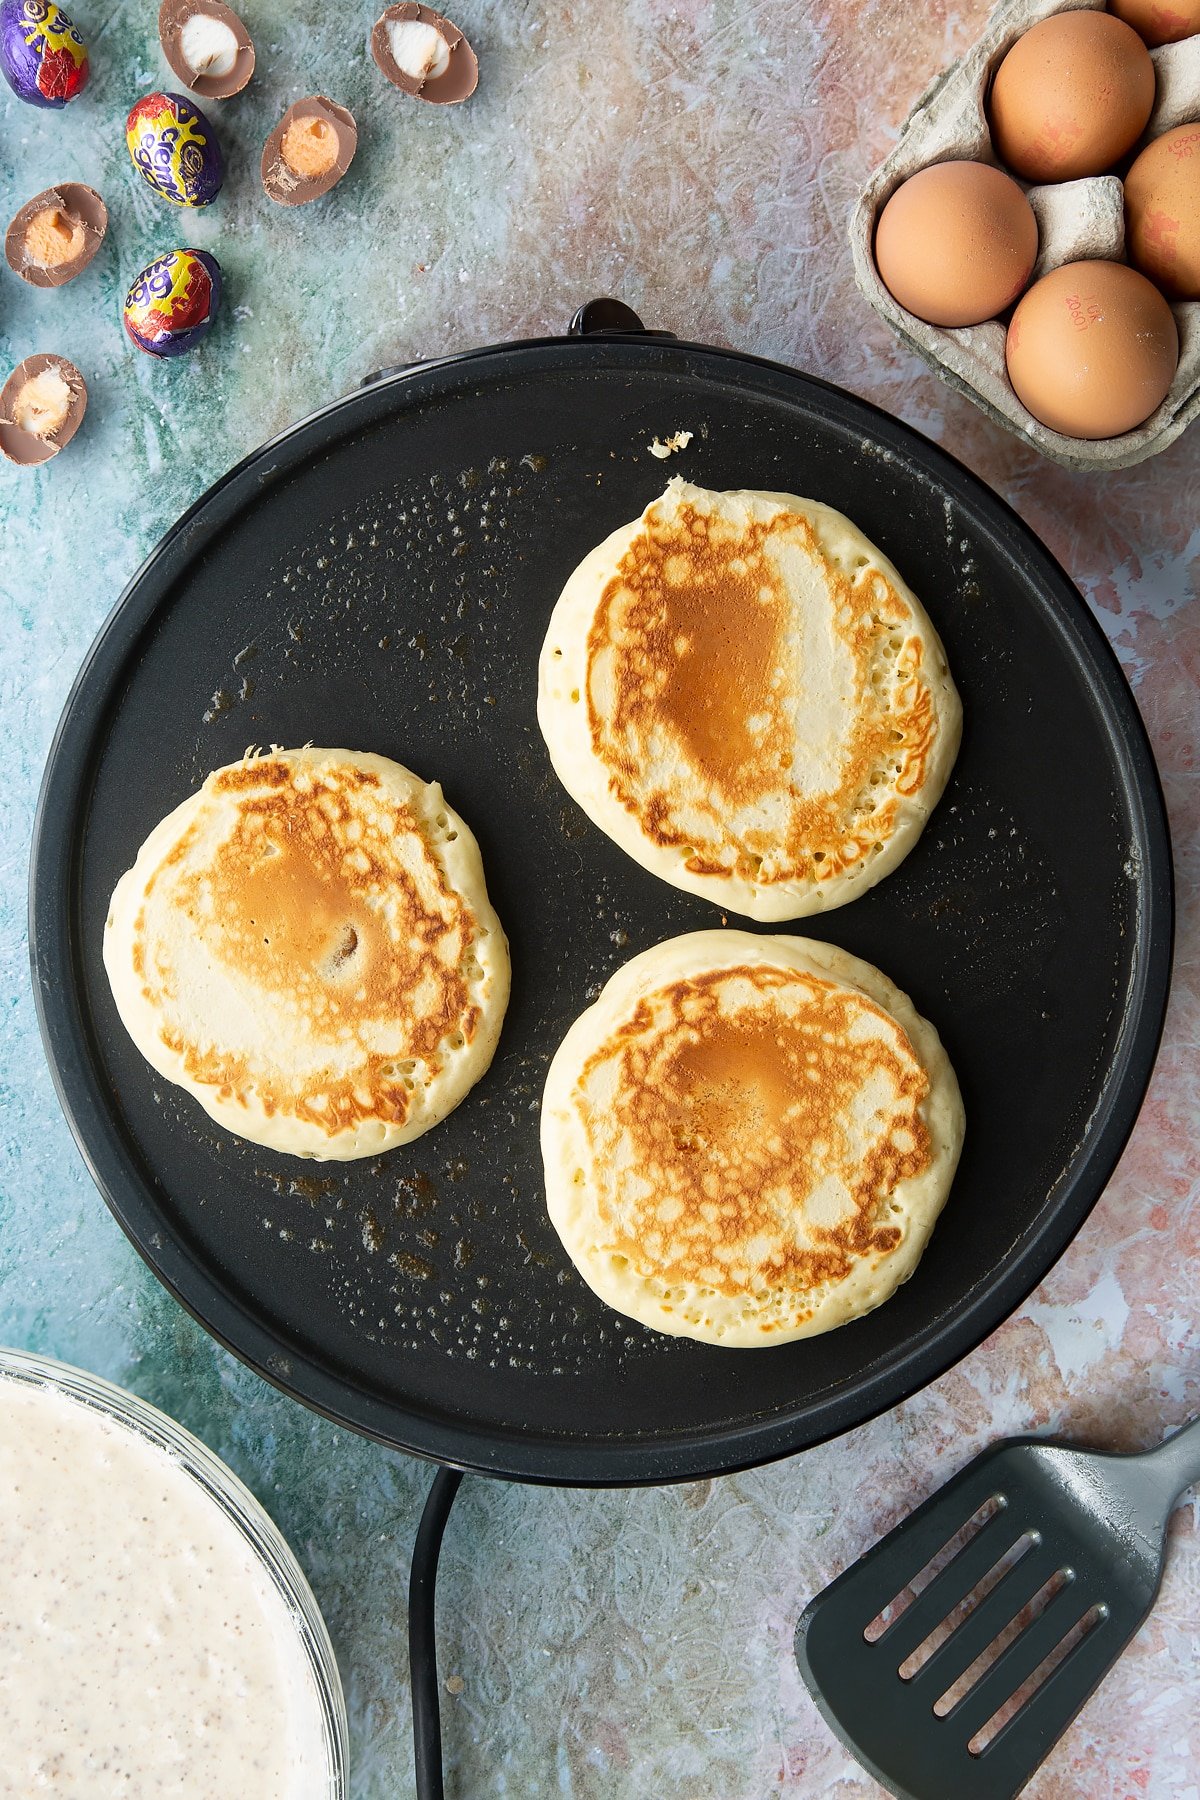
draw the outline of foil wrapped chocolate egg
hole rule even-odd
[[[126,141],[132,161],[148,185],[167,200],[182,207],[197,208],[209,205],[221,190],[224,172],[223,159],[216,133],[204,115],[187,99],[179,94],[159,92],[141,98],[132,108],[126,121]]]
[[[137,275],[125,299],[122,316],[126,333],[138,348],[155,357],[175,357],[193,349],[209,331],[221,299],[221,271],[217,260],[207,252],[191,249],[176,249],[156,259]]]
[[[0,68],[19,99],[43,108],[62,108],[84,88],[89,76],[89,56],[84,40],[70,18],[51,0],[0,0]]]

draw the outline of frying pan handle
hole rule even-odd
[[[419,367],[430,359],[424,358],[414,358],[404,364],[387,366],[372,372],[362,378],[359,383],[359,388],[364,389],[397,375]]]
[[[676,333],[647,329],[637,314],[626,304],[614,298],[600,297],[587,302],[577,310],[568,327],[567,336],[576,338],[598,336],[637,336],[659,339],[675,339]],[[405,364],[389,366],[371,372],[359,382],[362,389],[421,366],[429,358],[415,358]]]
[[[601,297],[591,300],[579,308],[570,322],[567,335],[571,337],[630,335],[668,339],[676,337],[672,332],[647,329],[637,314],[626,304],[614,298]]]
[[[435,1587],[438,1559],[446,1523],[462,1479],[461,1471],[441,1465],[435,1474],[420,1521],[411,1564],[409,1596],[409,1649],[417,1800],[444,1800],[443,1772],[435,1624]]]

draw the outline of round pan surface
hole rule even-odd
[[[213,1334],[280,1388],[342,1422],[408,1450],[493,1473],[554,1482],[661,1482],[749,1466],[854,1426],[941,1373],[1007,1316],[1050,1267],[1098,1197],[1131,1128],[1154,1060],[1169,979],[1172,875],[1161,797],[1141,721],[1104,637],[1062,571],[1016,517],[956,462],[870,406],[799,373],[728,353],[647,338],[518,343],[430,364],[380,382],[307,420],[223,479],[166,538],[120,600],[83,666],[51,750],[35,837],[30,917],[36,988],[47,1051],[74,1134],[114,1214],[159,1277]],[[875,1314],[820,1338],[758,1351],[726,1351],[657,1335],[608,1311],[574,1274],[545,1215],[538,1144],[539,1099],[548,1059],[570,1023],[623,960],[663,938],[720,922],[714,906],[656,881],[595,830],[556,782],[535,723],[536,661],[547,618],[566,576],[586,551],[644,507],[675,471],[708,486],[788,489],[843,509],[898,564],[942,633],[965,707],[964,745],[946,794],[915,852],[866,898],[795,927],[878,963],[940,1029],[964,1089],[968,1136],[953,1193],[915,1277]],[[285,1158],[229,1136],[147,1067],[120,1026],[100,960],[110,890],[155,822],[245,746],[307,742],[383,752],[436,779],[479,836],[491,895],[512,940],[513,998],[495,1064],[457,1112],[421,1140],[374,1161],[331,1166]],[[648,455],[649,441],[686,428],[696,436],[668,465]]]

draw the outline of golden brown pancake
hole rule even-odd
[[[880,971],[832,946],[798,938],[715,931],[679,937],[631,959],[568,1033],[551,1066],[543,1102],[542,1139],[550,1216],[582,1276],[609,1305],[662,1331],[735,1347],[759,1346],[823,1332],[880,1304],[912,1273],[949,1189],[962,1141],[963,1117],[957,1083],[936,1033]]]
[[[478,846],[439,788],[382,756],[310,749],[255,755],[217,771],[152,833],[114,893],[105,935],[105,963],[121,1017],[138,1047],[159,1072],[191,1091],[211,1115],[240,1135],[298,1155],[343,1159],[377,1153],[421,1134],[455,1106],[491,1060],[507,1001],[509,976],[505,936],[488,901]]]
[[[592,819],[643,865],[670,882],[755,918],[781,920],[843,903],[875,883],[907,854],[944,786],[959,743],[961,713],[942,647],[924,610],[889,561],[841,513],[785,493],[712,492],[675,479],[639,520],[613,534],[572,574],[552,615],[540,662],[538,719],[559,778]]]

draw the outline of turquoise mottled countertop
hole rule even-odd
[[[0,672],[6,764],[0,791],[0,932],[5,1020],[0,1052],[0,1341],[45,1351],[113,1377],[175,1415],[230,1461],[291,1537],[331,1626],[351,1713],[354,1800],[396,1800],[412,1791],[405,1634],[407,1565],[428,1471],[307,1414],[219,1350],[146,1272],[95,1192],[59,1114],[33,1017],[24,926],[28,844],[42,763],[76,667],[123,586],[169,523],[244,452],[381,366],[484,342],[561,330],[582,299],[613,291],[655,325],[798,364],[896,411],[971,464],[1020,509],[1076,577],[1120,653],[1152,732],[1174,821],[1181,888],[1179,972],[1163,1055],[1141,1123],[1111,1188],[1058,1268],[1014,1318],[951,1374],[882,1419],[801,1459],[719,1482],[646,1492],[563,1492],[468,1481],[449,1526],[440,1588],[449,1793],[607,1800],[788,1800],[878,1793],[835,1744],[799,1686],[790,1641],[802,1602],[982,1444],[1003,1432],[1054,1428],[1135,1449],[1200,1408],[1200,1270],[1196,739],[1200,682],[1200,433],[1127,474],[1088,479],[1045,464],[932,378],[872,315],[853,287],[844,226],[849,203],[927,81],[979,31],[986,0],[920,9],[897,0],[605,0],[589,6],[467,0],[455,15],[480,54],[480,90],[466,107],[441,110],[387,89],[364,51],[374,10],[245,0],[259,71],[242,97],[213,107],[230,171],[217,205],[186,219],[144,189],[127,160],[122,121],[134,97],[168,81],[152,4],[81,0],[74,14],[93,51],[91,87],[62,114],[37,112],[0,93],[3,218],[52,181],[86,180],[105,194],[112,223],[97,262],[69,288],[39,293],[0,269],[0,355],[7,368],[38,349],[68,354],[89,381],[90,409],[76,442],[40,472],[0,468]],[[1037,1800],[1196,1797],[1200,1727],[1194,1680],[1200,1563],[1194,1502],[1176,1514],[1169,1576],[1152,1622],[1028,1791]],[[227,275],[225,310],[203,350],[172,367],[136,354],[120,331],[120,298],[137,268],[180,242],[216,251]],[[288,103],[317,90],[353,108],[361,128],[357,161],[336,194],[304,210],[272,208],[257,182],[261,143]]]

